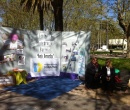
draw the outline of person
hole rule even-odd
[[[101,71],[102,73],[102,88],[104,91],[105,92],[109,94],[107,95],[112,95],[113,89],[114,91],[115,81],[115,70],[113,66],[112,65],[112,61],[109,59],[107,59],[104,66],[103,66]]]
[[[96,57],[92,57],[90,62],[88,64],[86,68],[85,77],[85,88],[87,89],[91,89],[98,88],[100,86],[100,82],[101,68],[100,64],[98,62]]]
[[[7,47],[9,49],[13,49],[11,50],[18,49],[22,49],[23,47],[23,42],[18,39],[18,35],[16,34],[11,34],[10,37],[10,39],[6,40],[4,44],[4,47]]]
[[[17,57],[19,58],[18,61],[19,66],[20,65],[24,65],[25,61],[23,60],[25,60],[24,56],[19,55],[21,56]]]
[[[110,55],[112,55],[113,51],[114,50],[110,50]]]

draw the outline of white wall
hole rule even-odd
[[[120,45],[124,45],[125,46],[124,50],[127,50],[127,39],[122,40],[124,39],[109,39],[109,45],[118,45],[116,46]]]

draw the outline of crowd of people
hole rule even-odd
[[[106,59],[105,63],[102,67],[98,62],[98,59],[96,57],[92,57],[86,68],[85,79],[85,87],[87,90],[92,89],[100,88],[106,93],[109,95],[113,95],[112,94],[116,87],[115,88],[116,83],[119,83],[120,85],[122,84],[120,79],[121,78],[117,76],[115,72],[115,68],[112,65],[112,61],[110,59]]]

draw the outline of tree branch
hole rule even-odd
[[[121,12],[119,12],[118,15],[118,19],[120,27],[123,29],[124,33],[126,33],[127,29],[126,30],[127,27],[124,21],[123,16]]]

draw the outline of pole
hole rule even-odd
[[[108,49],[108,21],[107,19],[106,26],[106,43]]]
[[[108,49],[108,17],[107,15],[106,21],[106,43]],[[108,15],[108,0],[107,1],[107,13]]]

